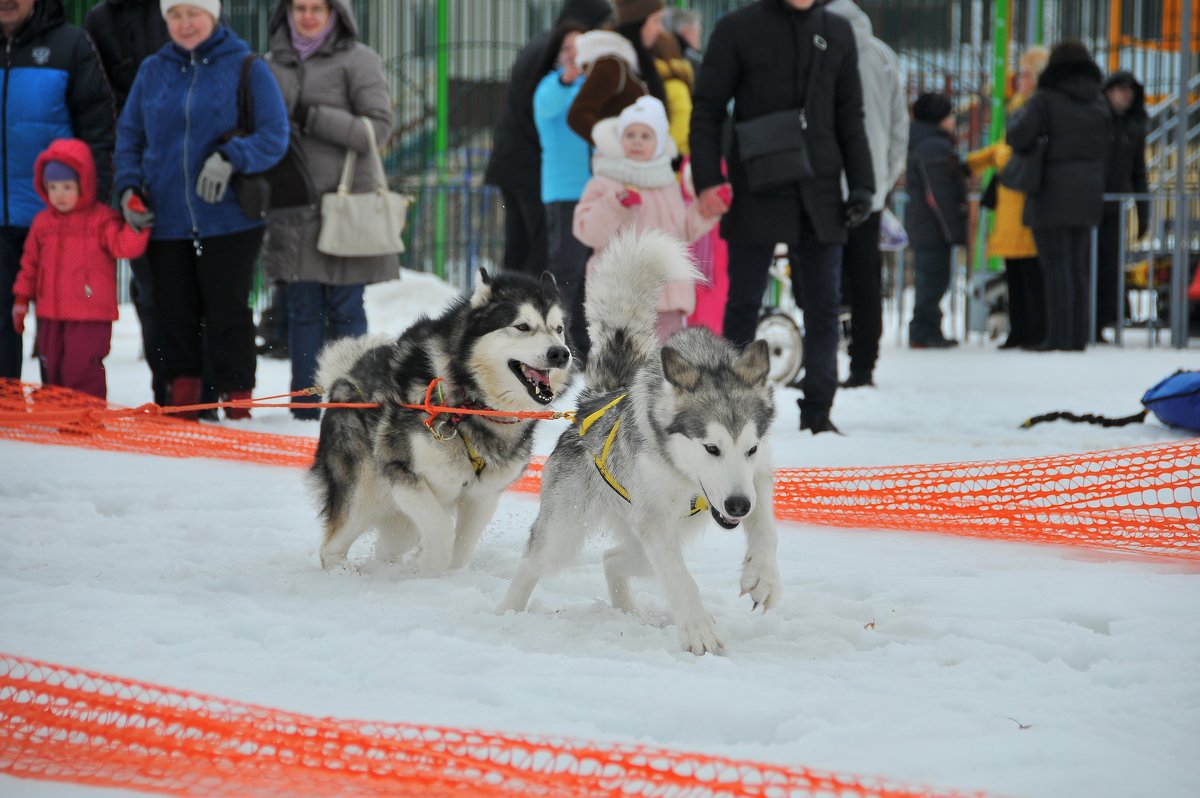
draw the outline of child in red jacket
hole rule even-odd
[[[36,191],[49,206],[34,218],[23,252],[20,272],[14,285],[13,326],[22,335],[30,301],[35,303],[38,323],[36,347],[44,384],[64,386],[106,399],[106,381],[103,359],[110,351],[112,324],[118,317],[115,259],[140,257],[146,250],[150,231],[137,231],[125,223],[118,212],[96,200],[97,180],[89,145],[78,139],[57,139],[39,156],[34,169]]]

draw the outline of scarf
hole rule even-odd
[[[309,37],[302,34],[296,28],[293,16],[289,10],[287,17],[292,44],[302,61],[306,60],[322,48],[335,28],[337,21],[337,10],[331,6],[329,19],[324,27],[314,37]]]
[[[610,178],[624,184],[646,189],[659,188],[677,183],[675,174],[671,167],[671,157],[666,154],[648,161],[636,161],[625,157],[615,158],[597,152],[593,160],[593,170],[594,174]]]

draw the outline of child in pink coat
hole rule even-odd
[[[681,188],[671,167],[675,144],[670,140],[667,114],[662,102],[652,96],[643,96],[622,111],[618,117],[602,120],[592,130],[597,150],[592,162],[593,173],[574,212],[573,231],[576,239],[595,250],[588,267],[589,274],[606,245],[619,230],[628,226],[663,231],[689,243],[699,239],[715,225],[719,218],[701,215],[700,203],[685,204]],[[664,340],[683,326],[685,318],[694,310],[696,299],[694,282],[670,282],[660,297],[658,331],[660,340]]]
[[[149,230],[138,232],[125,223],[117,211],[97,201],[97,179],[91,151],[86,143],[77,139],[57,139],[39,156],[34,165],[35,188],[48,207],[34,218],[22,255],[21,268],[14,285],[13,326],[22,335],[31,300],[35,305],[37,321],[37,350],[44,384],[67,387],[105,399],[107,391],[103,360],[110,351],[112,324],[118,317],[116,269],[116,258],[139,258],[148,246]]]

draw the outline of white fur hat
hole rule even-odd
[[[634,124],[642,124],[647,126],[656,134],[656,144],[654,154],[655,158],[662,156],[666,151],[669,138],[669,123],[665,107],[661,101],[652,96],[645,95],[640,97],[631,105],[622,110],[618,118],[618,138],[622,137],[627,127]]]
[[[220,21],[221,9],[221,0],[160,0],[162,13],[165,18],[170,9],[176,6],[183,5],[189,5],[194,6],[210,14],[216,20]]]

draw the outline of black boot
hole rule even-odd
[[[851,370],[847,379],[840,383],[840,387],[845,388],[870,387],[874,387],[873,376],[871,371],[859,371]]]
[[[831,421],[829,415],[831,408],[807,404],[804,399],[796,400],[800,410],[799,430],[809,430],[814,436],[823,432],[833,432],[837,434],[842,434]]]

